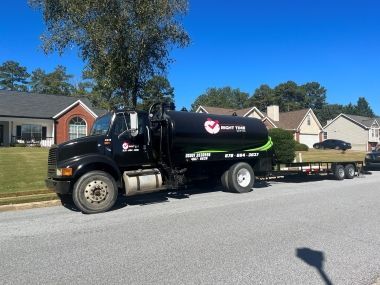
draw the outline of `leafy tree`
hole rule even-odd
[[[159,76],[155,76],[147,82],[144,88],[141,102],[139,105],[139,109],[148,110],[150,106],[154,103],[159,102],[173,102],[174,98],[174,88],[170,84],[166,77]]]
[[[0,89],[6,90],[19,91],[28,91],[27,84],[27,80],[30,76],[28,73],[26,68],[22,66],[17,62],[13,61],[5,61],[0,67]]]
[[[278,100],[274,94],[274,90],[267,85],[263,84],[258,88],[255,91],[252,97],[249,98],[249,106],[254,106],[256,107],[260,110],[266,110],[267,106],[278,104]]]
[[[192,111],[195,111],[200,105],[213,107],[230,108],[242,109],[243,108],[248,107],[248,101],[249,93],[241,92],[240,89],[233,89],[230,87],[224,87],[222,88],[211,88],[207,89],[205,93],[197,97],[192,106]]]
[[[325,105],[320,109],[315,110],[315,113],[322,126],[326,125],[328,120],[334,119],[334,118],[340,114],[345,112],[345,108],[343,105],[337,104],[328,104],[326,105]]]
[[[281,112],[284,112],[296,110],[304,108],[307,106],[305,90],[297,85],[294,81],[290,81],[277,85],[274,89],[274,93],[277,98]]]
[[[277,161],[281,163],[288,163],[293,162],[293,161],[295,157],[295,153],[296,141],[295,141],[292,133],[286,130],[279,128],[269,129],[269,135],[272,139],[273,143],[273,148],[275,155]]]
[[[375,117],[375,115],[368,102],[367,101],[364,97],[359,97],[357,103],[355,110],[356,114],[361,116],[372,117],[370,118]]]
[[[356,106],[351,103],[347,104],[349,105],[343,106],[342,107],[342,113],[355,115],[357,114],[357,110]]]
[[[107,94],[111,91],[111,98],[121,97],[125,104],[131,103],[135,107],[139,96],[140,98],[146,82],[155,75],[165,71],[170,62],[169,55],[169,50],[175,46],[184,47],[189,44],[189,37],[180,23],[181,16],[187,12],[188,0],[138,0],[134,1],[120,0],[99,0],[95,1],[89,0],[74,1],[60,0],[28,0],[32,6],[42,10],[44,19],[47,26],[47,31],[43,36],[44,48],[45,52],[57,51],[62,54],[66,48],[75,45],[79,48],[81,57],[87,64],[87,69],[91,70],[93,77],[99,88],[104,90],[98,94]]]
[[[37,69],[32,72],[30,85],[32,93],[33,92],[46,94],[65,95],[71,95],[74,91],[74,87],[69,81],[73,76],[66,73],[66,68],[62,66],[57,66],[54,71],[50,73],[46,73],[43,69]]]
[[[37,69],[33,71],[31,75],[30,86],[31,91],[37,93],[44,93],[45,89],[45,83],[46,73],[43,69],[39,68],[37,68]]]
[[[320,109],[326,104],[326,96],[327,90],[317,82],[310,82],[301,86],[301,87],[304,91],[306,96],[306,103],[308,108],[312,108],[313,110]]]

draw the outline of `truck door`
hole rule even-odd
[[[131,127],[131,118],[130,113],[124,112],[116,115],[112,130],[112,150],[114,159],[119,166],[125,168],[133,166],[140,166],[152,163],[152,155],[150,137],[150,131],[148,125],[148,115],[145,113],[137,113],[137,129],[133,130]]]

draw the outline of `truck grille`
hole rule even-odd
[[[56,147],[52,147],[49,151],[48,160],[48,177],[52,177],[56,172],[57,164],[57,149]]]

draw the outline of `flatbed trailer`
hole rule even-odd
[[[308,175],[315,174],[315,175],[320,174],[332,175],[338,180],[348,179],[352,179],[356,176],[358,176],[363,173],[364,167],[364,161],[345,161],[339,162],[323,161],[321,162],[298,162],[283,164],[276,164],[272,172],[268,173],[270,177],[271,176],[282,176],[298,174]]]

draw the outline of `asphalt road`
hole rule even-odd
[[[61,206],[57,207],[0,213],[0,284],[372,284],[380,275],[380,171],[362,178],[342,181],[326,180],[303,182],[282,182],[260,183],[253,192],[246,194],[225,193],[217,190],[192,190],[178,196],[165,193],[133,198],[126,204],[120,203],[118,208],[107,213],[92,215],[84,215]]]

